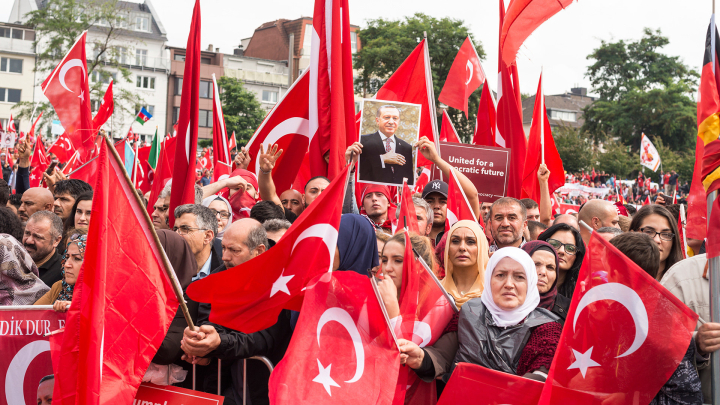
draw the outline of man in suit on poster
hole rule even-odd
[[[402,185],[403,178],[408,178],[408,184],[414,184],[412,145],[394,135],[399,126],[400,112],[398,108],[392,105],[385,105],[377,109],[375,121],[379,131],[370,134],[362,135],[360,141],[363,146],[363,151],[360,156],[359,181],[369,181]]]

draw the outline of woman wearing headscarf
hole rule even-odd
[[[84,256],[87,243],[87,229],[72,229],[67,233],[69,234],[62,259],[62,279],[54,283],[50,290],[38,300],[33,305],[53,305],[53,309],[57,312],[66,312],[69,307],[72,300],[74,287],[84,260]]]
[[[485,281],[485,271],[488,261],[488,244],[483,231],[475,221],[462,220],[455,223],[449,230],[444,253],[445,275],[441,283],[444,288],[454,299],[459,310],[469,299],[480,297],[483,292]]]
[[[456,332],[445,333],[432,347],[419,348],[415,343],[400,339],[401,362],[415,370],[418,376],[428,381],[445,373],[460,362],[475,364],[491,369],[542,381],[546,379],[562,330],[557,317],[548,311],[538,307],[540,296],[537,287],[537,275],[534,262],[521,248],[507,247],[495,252],[489,262],[485,276],[486,288],[479,299],[470,300],[461,309]]]
[[[570,305],[570,299],[562,295],[557,293],[557,277],[559,261],[556,251],[551,245],[543,241],[530,241],[521,247],[531,257],[536,267],[538,278],[538,290],[540,294],[540,302],[538,307],[548,310],[560,317],[560,323],[564,324]]]
[[[160,347],[155,355],[143,381],[148,381],[160,384],[167,384],[168,378],[168,372],[172,376],[177,376],[180,367],[190,373],[180,386],[190,388],[192,379],[192,365],[182,360],[181,342],[184,329],[188,326],[181,308],[179,308]],[[168,230],[157,230],[159,240],[175,273],[183,292],[185,301],[193,323],[197,323],[197,317],[199,304],[188,297],[185,292],[194,277],[198,272],[198,266],[190,247],[183,237],[175,232]],[[171,383],[183,380],[179,378],[169,378]],[[201,380],[197,386],[203,387]]]
[[[558,293],[572,300],[572,298],[579,275],[585,252],[585,246],[579,231],[567,224],[559,223],[550,227],[538,236],[538,240],[547,242],[554,248],[557,254],[559,261],[557,280],[557,289]]]
[[[356,214],[343,214],[341,218],[334,261],[333,262],[333,270],[351,270],[367,276],[370,270],[379,265],[378,251],[377,246],[377,238],[374,227],[366,217]]]
[[[21,305],[32,305],[49,290],[48,286],[40,280],[38,269],[34,262],[21,243],[13,237],[7,234],[0,234],[0,306]]]
[[[211,209],[216,215],[218,223],[218,232],[216,236],[217,239],[222,240],[224,235],[224,231],[227,226],[233,222],[233,212],[232,207],[229,201],[223,197],[218,195],[211,195],[211,196],[203,199],[202,205]]]

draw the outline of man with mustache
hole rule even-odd
[[[510,197],[504,197],[495,201],[492,205],[488,214],[488,220],[487,227],[490,229],[494,242],[489,248],[490,254],[504,247],[520,247],[526,243],[525,239],[523,235],[524,230],[527,226],[527,210],[520,200]]]
[[[47,285],[52,285],[56,282],[62,279],[62,267],[61,256],[56,250],[62,238],[63,228],[62,220],[55,214],[49,211],[37,211],[28,219],[24,232],[22,242],[24,247],[31,257],[38,268],[40,279]]]
[[[385,105],[376,110],[376,123],[378,131],[366,135],[362,135],[360,141],[363,147],[363,152],[360,156],[359,181],[369,181],[402,185],[404,177],[408,179],[408,184],[412,184],[414,180],[413,172],[414,164],[411,145],[395,135],[400,123],[400,112],[398,108],[392,105]]]

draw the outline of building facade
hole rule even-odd
[[[35,69],[35,55],[33,43],[35,39],[35,32],[28,27],[18,24],[0,23],[0,124],[3,129],[7,128],[9,120],[11,115],[18,116],[10,110],[19,102],[32,102],[34,98]],[[14,119],[16,130],[26,132],[30,130],[31,123],[29,119],[21,120]]]
[[[551,128],[562,126],[566,126],[574,128],[580,128],[584,124],[583,109],[594,102],[596,98],[587,95],[587,88],[572,88],[570,92],[562,94],[545,96],[545,107]],[[523,117],[523,126],[526,136],[529,136],[532,121],[535,102],[536,97],[534,95],[522,101]]]
[[[255,58],[234,54],[224,56],[224,72],[225,76],[236,78],[241,81],[246,89],[254,93],[264,109],[270,111],[275,105],[285,94],[289,87],[289,70],[286,62],[266,59]]]

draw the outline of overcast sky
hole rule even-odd
[[[564,92],[575,86],[591,87],[584,75],[589,62],[586,58],[603,40],[640,39],[644,27],[660,28],[671,44],[664,49],[667,54],[681,57],[685,63],[699,71],[702,60],[704,39],[711,12],[711,0],[583,0],[574,3],[543,24],[525,43],[518,57],[521,92],[535,94],[541,67],[544,66],[545,94],[555,94]],[[350,0],[351,23],[363,27],[368,19],[380,18],[397,19],[420,12],[439,18],[447,17],[464,20],[470,28],[474,41],[482,43],[487,54],[484,64],[492,88],[496,89],[497,74],[498,14],[498,0],[451,0],[447,1],[427,0]],[[276,0],[253,2],[230,0],[203,0],[202,4],[202,44],[205,49],[209,43],[229,54],[240,43],[240,39],[252,36],[254,29],[263,23],[281,18],[292,19],[313,15],[314,0]],[[194,0],[152,0],[168,35],[168,45],[185,47]],[[11,1],[6,1],[0,11],[0,19],[7,21],[11,5]]]

